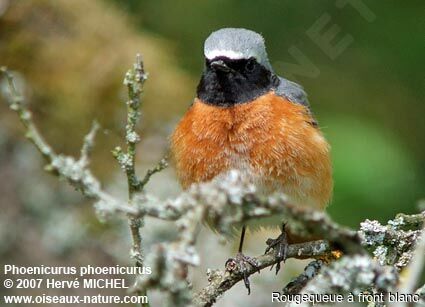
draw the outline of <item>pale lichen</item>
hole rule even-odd
[[[377,221],[366,220],[360,224],[360,229],[359,234],[362,239],[362,244],[370,249],[379,262],[383,265],[393,265],[399,270],[406,266],[411,256],[412,249],[420,234],[422,228],[415,228],[417,227],[421,227],[425,217],[423,214],[419,214],[410,216],[400,214],[394,219],[389,221],[386,226],[382,225]],[[407,229],[410,227],[414,229]]]
[[[391,267],[385,267],[380,265],[375,261],[366,255],[356,255],[352,256],[347,256],[343,257],[329,266],[322,269],[318,275],[307,284],[301,292],[301,294],[324,294],[335,293],[346,294],[350,293],[357,295],[365,291],[372,291],[376,290],[384,293],[394,290],[398,280],[397,275]],[[308,304],[304,303],[300,306],[307,306]],[[292,304],[291,306],[296,306]]]

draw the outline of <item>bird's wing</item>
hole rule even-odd
[[[283,97],[294,103],[296,103],[309,107],[309,103],[308,101],[307,94],[304,90],[302,86],[296,83],[286,79],[282,77],[278,77],[280,82],[279,83],[278,87],[276,88],[276,92],[278,95]]]
[[[276,89],[276,94],[294,103],[304,105],[312,119],[311,125],[317,126],[317,122],[314,117],[311,111],[307,95],[302,86],[296,83],[279,76],[279,84]]]

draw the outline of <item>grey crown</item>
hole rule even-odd
[[[212,33],[205,41],[204,50],[205,57],[211,59],[211,56],[226,52],[230,52],[238,55],[242,58],[246,58],[247,59],[253,57],[261,64],[273,73],[274,73],[273,69],[269,61],[267,54],[263,36],[253,31],[242,28],[224,28]],[[305,106],[309,106],[307,95],[302,86],[294,82],[288,80],[282,77],[278,77],[280,81],[279,85],[275,90],[279,96],[284,97],[292,102],[304,105]]]

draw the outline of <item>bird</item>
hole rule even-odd
[[[204,51],[205,65],[196,92],[196,97],[176,127],[170,138],[171,155],[178,179],[183,189],[187,189],[193,184],[206,182],[235,170],[239,171],[247,181],[255,185],[260,193],[266,195],[277,192],[285,193],[290,204],[324,211],[332,196],[333,185],[330,146],[323,134],[311,110],[307,95],[302,86],[276,74],[269,61],[263,36],[255,31],[242,28],[223,28],[211,33],[204,43]],[[285,260],[288,243],[298,243],[296,236],[287,232],[283,226],[281,235],[275,240],[269,239],[267,251],[271,248],[276,249],[276,254],[281,262]],[[235,259],[244,273],[247,263],[256,267],[255,260],[241,253],[247,225],[243,225],[238,253]],[[245,286],[250,294],[250,286],[248,277],[244,275]],[[268,223],[274,225],[282,225],[280,218]],[[276,268],[276,274],[280,267],[280,262]]]

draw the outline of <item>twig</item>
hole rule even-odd
[[[425,225],[425,211],[422,212],[417,214],[408,215],[403,213],[401,213],[397,214],[395,218],[391,221],[389,223],[396,227],[395,228],[404,230],[407,228],[422,229]]]
[[[163,273],[146,276],[141,276],[133,290],[144,288],[158,288],[170,294],[173,299],[169,301],[169,306],[187,306],[188,290],[185,272],[187,265],[196,265],[199,260],[194,248],[197,233],[196,229],[200,220],[206,220],[222,233],[228,233],[232,231],[234,226],[249,220],[281,214],[287,218],[289,225],[293,222],[298,228],[305,224],[309,234],[323,234],[328,229],[334,232],[330,237],[342,244],[347,244],[349,252],[359,252],[363,251],[356,232],[337,225],[320,213],[315,211],[298,208],[287,203],[285,195],[275,195],[268,197],[257,197],[257,190],[240,172],[232,171],[226,176],[216,178],[210,182],[194,185],[174,199],[162,202],[148,195],[138,195],[134,200],[142,210],[148,215],[168,220],[176,220],[179,227],[179,236],[177,240],[166,245],[162,244],[155,247],[149,255],[149,262],[152,267],[157,265],[156,271]],[[198,303],[212,304],[222,293],[241,280],[242,276],[236,272],[230,279],[216,285],[208,286],[195,296],[194,300]],[[265,259],[259,258],[260,267],[272,265],[275,260],[273,256],[269,255]],[[290,250],[295,255],[302,256],[306,249],[305,245],[294,246],[298,251]],[[316,252],[321,253],[321,248],[311,251],[307,251],[305,256],[311,256]]]
[[[154,168],[148,170],[145,175],[143,179],[139,183],[142,190],[145,186],[150,180],[153,175],[163,170],[168,167],[168,164],[167,157],[163,157],[159,162]]]
[[[411,294],[415,293],[416,288],[418,285],[424,265],[425,253],[425,229],[423,229],[421,236],[419,240],[416,245],[415,249],[412,256],[412,259],[408,266],[403,270],[402,275],[402,279],[401,283],[398,288],[398,292],[402,294]],[[409,305],[404,302],[399,302],[392,305],[395,307],[404,307]]]
[[[350,295],[356,295],[365,291],[369,293],[381,293],[384,295],[389,292],[393,292],[398,281],[398,273],[394,268],[386,266],[386,267],[380,265],[370,257],[366,255],[355,255],[351,256],[346,256],[342,257],[337,261],[333,263],[328,267],[324,267],[317,276],[308,283],[299,294],[304,295],[314,295],[319,298],[321,294],[345,294],[346,299]],[[288,306],[311,306],[306,301],[300,304],[292,303]]]
[[[402,215],[398,214],[395,219],[388,221],[387,225],[381,225],[378,221],[372,220],[366,220],[360,224],[360,228],[359,235],[362,239],[362,244],[373,252],[374,255],[382,265],[392,265],[399,270],[403,268],[408,264],[412,257],[413,248],[421,232],[422,226],[425,220],[425,214],[423,213],[411,215]]]
[[[96,204],[101,214],[108,214],[112,212],[122,212],[134,216],[139,216],[141,211],[136,208],[130,207],[125,203],[118,200],[109,194],[102,190],[99,182],[87,167],[90,149],[93,145],[95,133],[97,129],[97,124],[94,124],[90,133],[86,136],[82,151],[81,157],[78,161],[72,157],[63,155],[59,155],[54,152],[50,145],[47,144],[39,132],[33,121],[31,112],[25,104],[22,96],[16,88],[13,76],[6,67],[2,67],[1,71],[6,77],[10,95],[9,100],[10,108],[17,113],[21,122],[25,128],[25,135],[35,146],[45,159],[47,163],[46,169],[52,173],[66,179],[71,186],[80,191],[83,195],[96,201]]]
[[[79,161],[83,167],[87,167],[89,163],[89,157],[91,153],[93,147],[96,134],[100,127],[98,123],[95,120],[92,125],[92,127],[89,133],[85,136],[83,146],[81,150],[81,155]]]
[[[425,304],[425,284],[424,284],[420,287],[419,287],[415,293],[415,294],[419,295],[422,304]]]
[[[291,295],[298,294],[306,285],[306,284],[318,274],[324,264],[325,263],[321,260],[314,260],[307,265],[304,270],[303,273],[291,280],[282,290],[282,294]]]
[[[0,71],[5,75],[8,85],[10,97],[9,98],[9,105],[11,109],[15,111],[18,115],[21,122],[26,129],[26,136],[37,148],[43,156],[45,160],[49,163],[53,161],[56,156],[52,149],[45,141],[34,124],[32,118],[32,114],[27,108],[24,104],[24,100],[22,95],[18,91],[16,88],[13,75],[10,73],[6,67],[1,67]]]
[[[207,208],[206,215],[209,224],[223,233],[232,233],[234,225],[246,222],[250,220],[277,215],[285,216],[288,226],[293,232],[307,237],[317,237],[325,239],[335,244],[347,253],[364,253],[360,238],[356,231],[341,226],[332,221],[325,213],[306,208],[302,208],[290,204],[284,195],[278,194],[267,197],[259,197],[255,186],[250,183],[238,171],[232,171],[226,176],[216,178],[210,182],[194,185],[174,199],[160,201],[152,196],[137,196],[134,200],[140,209],[148,215],[167,220],[176,220],[194,207],[203,206]]]
[[[147,78],[140,55],[138,54],[133,68],[127,72],[124,79],[124,83],[127,87],[128,92],[127,113],[126,136],[125,136],[127,148],[125,154],[119,146],[113,152],[113,154],[125,172],[127,177],[129,203],[134,205],[133,200],[137,192],[142,192],[144,186],[138,178],[136,174],[136,145],[141,141],[136,129],[140,116],[141,94],[143,90],[143,85]],[[144,224],[143,216],[137,217],[129,215],[129,225],[132,238],[132,243],[131,256],[136,262],[136,266],[143,267],[144,263],[144,259],[142,245],[142,238],[140,233],[140,229]],[[146,290],[142,288],[139,292],[140,295],[146,295]]]
[[[178,219],[176,223],[178,227],[178,236],[176,240],[167,244],[162,243],[155,245],[147,256],[147,261],[150,265],[153,273],[150,275],[140,275],[131,292],[136,292],[142,289],[154,288],[158,289],[167,294],[165,306],[192,306],[192,295],[189,281],[187,280],[188,274],[188,266],[198,266],[200,261],[195,246],[199,225],[208,207],[200,205],[185,204],[191,206],[189,210],[185,210],[182,216]]]
[[[229,271],[211,270],[207,272],[209,284],[194,296],[194,304],[197,306],[212,306],[221,295],[243,279],[243,274],[238,271],[229,272]],[[330,246],[328,242],[321,240],[298,244],[289,245],[288,250],[287,258],[308,257],[315,257],[322,256],[331,252]],[[273,252],[268,253],[254,258],[258,264],[259,269],[263,269],[271,266],[277,263],[277,260]],[[249,266],[248,271],[248,276],[258,272],[256,268]]]

